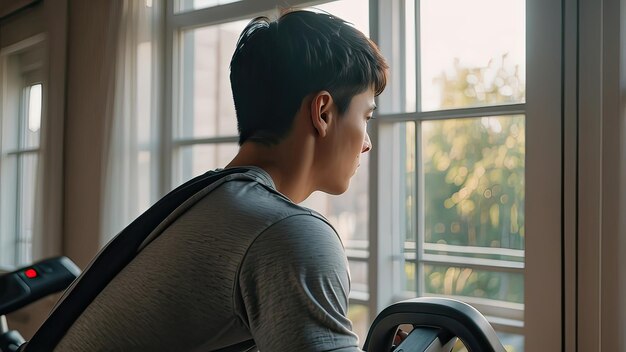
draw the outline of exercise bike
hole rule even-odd
[[[488,321],[477,310],[462,302],[443,298],[428,298],[424,297],[399,302],[384,309],[375,319],[370,329],[363,347],[364,351],[380,352],[384,351],[407,352],[450,352],[459,338],[470,352],[504,352],[505,350]],[[25,341],[19,332],[9,329],[5,315],[23,307],[47,295],[64,290],[80,275],[80,269],[66,256],[45,260],[4,275],[0,276],[0,352],[31,351],[27,345],[20,350]],[[411,324],[414,330],[397,346],[392,346],[399,325]]]

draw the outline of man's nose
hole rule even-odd
[[[372,147],[371,141],[369,136],[367,132],[366,131],[365,137],[362,148],[362,151],[360,152],[364,153],[370,151]]]

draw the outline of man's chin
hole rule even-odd
[[[322,191],[328,194],[333,195],[340,195],[346,192],[349,188],[350,183],[350,179],[348,179],[348,181],[343,184],[339,185],[333,185],[333,187],[330,187],[323,190]]]

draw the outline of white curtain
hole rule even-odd
[[[158,199],[158,166],[159,156],[160,94],[163,68],[162,59],[163,8],[161,0],[122,0],[123,7],[118,35],[114,96],[105,133],[104,176],[103,188],[100,244],[103,245]]]

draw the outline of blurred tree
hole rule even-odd
[[[441,88],[441,109],[465,107],[484,106],[519,103],[525,101],[525,85],[522,78],[519,66],[509,64],[507,54],[503,54],[499,59],[490,59],[485,67],[463,67],[459,59],[455,58],[453,62],[454,73],[447,75],[444,71],[432,82]]]
[[[524,196],[525,146],[525,116],[498,116],[491,117],[426,121],[421,123],[424,186],[425,242],[453,245],[520,249],[524,249]],[[441,108],[445,109],[518,103],[524,101],[524,87],[519,68],[507,66],[507,58],[504,54],[499,60],[490,60],[486,67],[463,68],[457,59],[454,63],[454,73],[449,75],[443,73],[433,83],[441,88]],[[483,271],[445,266],[427,266],[424,273],[426,292],[490,298],[523,303],[523,275]],[[479,255],[483,258],[516,260],[505,256],[490,255]],[[455,253],[455,255],[473,256],[469,254]]]
[[[422,123],[422,130],[425,189],[426,241],[432,243],[524,249],[524,196],[525,124],[523,116],[502,116],[477,118],[428,121]],[[442,109],[472,106],[505,104],[523,101],[524,89],[518,69],[506,70],[506,54],[500,60],[490,60],[487,67],[467,68],[459,66],[459,60],[455,60],[455,74],[448,76],[444,73],[434,82],[441,87]]]

